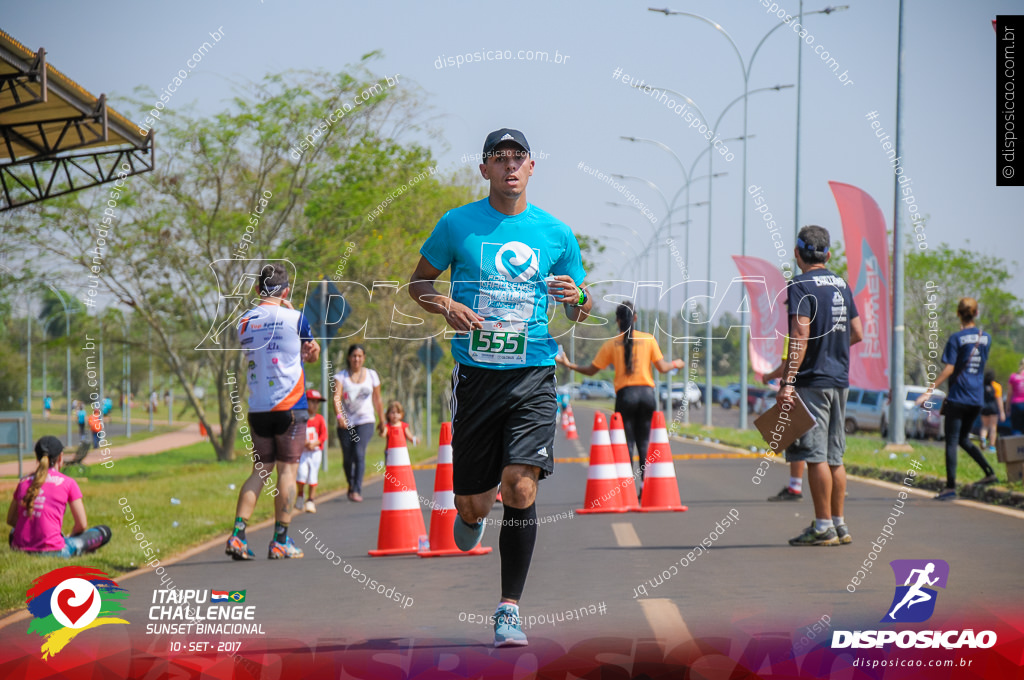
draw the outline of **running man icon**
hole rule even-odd
[[[916,583],[912,585],[898,605],[888,614],[889,618],[895,620],[895,614],[905,603],[908,610],[913,605],[933,599],[933,595],[922,590],[923,585],[934,585],[940,578],[929,579],[928,576],[934,572],[935,566],[933,562],[929,562],[925,568],[912,570],[903,586],[908,586],[916,573],[918,575]]]
[[[895,560],[891,562],[897,584],[891,606],[882,622],[921,622],[930,618],[934,611],[937,593],[934,587],[945,588],[949,573],[949,564],[942,560]]]

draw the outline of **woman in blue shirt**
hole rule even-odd
[[[941,360],[945,365],[934,383],[915,403],[919,405],[928,401],[934,388],[949,378],[949,391],[944,406],[944,426],[947,480],[946,488],[936,496],[936,500],[953,500],[957,497],[956,484],[957,447],[962,448],[979,464],[986,476],[977,483],[991,484],[997,481],[994,470],[982,453],[969,439],[970,430],[984,403],[984,369],[991,346],[991,337],[979,329],[974,322],[978,312],[978,302],[972,298],[966,297],[960,299],[957,310],[961,328],[948,339]]]

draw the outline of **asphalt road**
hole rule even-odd
[[[993,512],[967,502],[937,503],[928,495],[911,495],[893,525],[893,535],[854,594],[847,589],[897,501],[897,488],[855,480],[849,483],[846,517],[855,542],[836,548],[795,548],[786,543],[814,518],[809,497],[794,503],[769,503],[764,500],[786,483],[787,467],[773,463],[760,486],[752,482],[761,460],[690,442],[674,441],[673,454],[704,456],[675,460],[684,512],[560,516],[582,506],[588,468],[582,463],[558,463],[554,476],[541,483],[537,516],[559,519],[541,526],[520,614],[553,619],[527,628],[533,651],[556,658],[584,640],[604,640],[611,650],[621,643],[670,645],[687,639],[774,633],[794,641],[824,616],[835,629],[877,628],[894,594],[894,579],[887,562],[894,559],[944,559],[950,564],[949,585],[941,595],[941,619],[959,621],[970,616],[976,630],[1019,600],[1024,513]],[[439,664],[446,653],[458,658],[472,650],[491,650],[491,625],[473,622],[493,613],[499,594],[498,527],[488,527],[482,543],[496,549],[486,556],[423,559],[413,556],[370,558],[366,551],[375,547],[382,486],[377,480],[364,488],[365,503],[353,504],[342,496],[320,504],[318,513],[294,516],[289,532],[306,550],[305,560],[269,561],[264,556],[271,528],[249,531],[249,543],[258,555],[253,562],[237,563],[224,556],[222,542],[167,567],[162,579],[151,570],[121,583],[131,592],[124,615],[133,646],[167,658],[172,642],[241,640],[246,650],[318,647],[337,650],[395,651],[396,658],[423,653]],[[154,601],[171,581],[176,589],[243,590],[265,636],[150,635],[146,628]],[[557,458],[586,456],[593,410],[577,406],[578,442],[566,442],[560,429],[555,445]],[[386,586],[387,595],[363,587],[346,570],[348,564]],[[425,503],[432,497],[433,470],[415,472],[417,488]],[[584,608],[586,616],[558,621],[557,614]],[[720,534],[709,551],[696,549],[714,531]],[[315,550],[317,542],[336,555],[337,566]],[[730,515],[739,519],[719,533],[715,525]],[[232,517],[209,518],[225,525],[225,539]],[[501,507],[496,504],[490,518],[501,519]],[[429,527],[430,508],[423,509]]]

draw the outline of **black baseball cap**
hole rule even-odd
[[[485,161],[492,153],[496,146],[504,142],[510,141],[516,144],[528,153],[530,153],[530,147],[523,133],[515,129],[503,128],[492,132],[486,137],[483,148],[483,157]]]

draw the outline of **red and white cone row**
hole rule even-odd
[[[389,426],[382,508],[379,525],[377,549],[368,551],[369,556],[381,556],[418,553],[419,540],[426,532],[402,426]]]
[[[568,424],[566,432],[566,440],[578,440],[578,435],[574,417],[571,405],[567,408],[568,420]]]
[[[620,513],[628,510],[623,501],[623,488],[620,484],[618,465],[615,460],[605,418],[601,412],[595,413],[590,454],[590,461],[584,507],[576,512],[583,514],[594,513]]]
[[[639,504],[635,484],[635,479],[630,459],[630,453],[628,448],[621,414],[615,411],[612,415],[610,426],[610,439],[625,508],[632,510],[639,509]]]
[[[478,545],[468,552],[464,552],[457,547],[454,541],[453,530],[457,515],[454,502],[452,452],[452,430],[450,422],[441,423],[437,464],[434,489],[433,506],[430,523],[429,549],[416,553],[421,557],[484,555],[491,552],[492,548]]]
[[[651,436],[648,450],[641,503],[640,512],[648,512],[671,511],[680,512],[688,510],[687,506],[682,506],[663,412],[655,411],[652,420]]]

